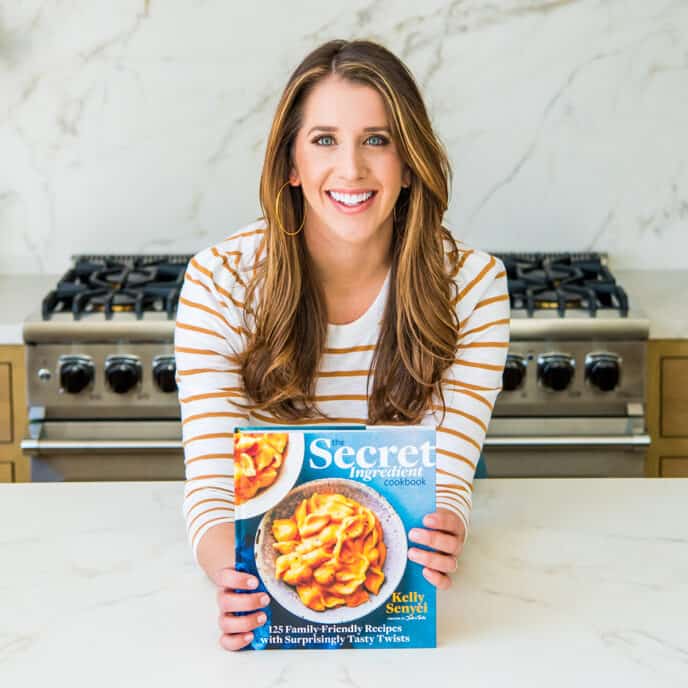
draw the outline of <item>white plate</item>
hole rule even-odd
[[[253,497],[237,507],[236,512],[236,519],[243,519],[251,518],[265,512],[271,508],[287,495],[295,483],[300,473],[304,458],[304,447],[303,432],[289,432],[287,451],[275,482],[268,487],[262,490]],[[259,430],[252,430],[250,434],[262,432]],[[265,432],[272,432],[267,426]]]
[[[297,486],[277,505],[263,517],[256,533],[255,548],[255,558],[257,569],[268,592],[280,605],[298,617],[320,623],[344,623],[363,617],[382,605],[397,588],[406,569],[408,545],[406,530],[400,517],[388,501],[374,489],[362,483],[342,478],[331,478],[311,481]],[[292,517],[295,509],[302,499],[310,497],[314,492],[331,493],[336,492],[355,500],[375,513],[381,523],[387,555],[382,568],[385,578],[377,596],[371,593],[368,601],[356,607],[342,606],[322,611],[311,610],[299,598],[296,588],[275,577],[275,562],[278,554],[272,546],[275,541],[271,526],[275,519]]]

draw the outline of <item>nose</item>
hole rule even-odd
[[[366,176],[367,168],[362,149],[355,143],[346,145],[342,145],[340,149],[340,156],[338,162],[338,167],[339,175],[343,180],[352,181],[361,179]]]

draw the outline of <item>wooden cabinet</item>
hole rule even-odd
[[[28,459],[21,455],[20,443],[26,426],[26,414],[24,347],[20,345],[0,345],[0,482],[25,482],[30,480],[30,468]]]
[[[650,340],[648,348],[648,428],[652,438],[652,443],[648,458],[647,475],[666,477],[688,477],[688,340]]]
[[[683,457],[660,457],[659,471],[661,476],[666,477],[688,477],[688,456]]]
[[[13,462],[8,461],[0,462],[0,483],[14,482],[14,466]]]
[[[12,391],[11,368],[10,364],[0,362],[0,444],[12,443],[12,428],[13,424],[12,411]]]

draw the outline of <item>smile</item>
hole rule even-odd
[[[371,190],[354,193],[348,193],[332,190],[326,192],[328,196],[339,210],[349,213],[354,212],[359,212],[369,207],[377,192]]]

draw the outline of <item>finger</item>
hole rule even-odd
[[[422,523],[428,528],[439,530],[455,534],[462,530],[462,522],[458,515],[446,509],[438,509],[438,510],[425,516]]]
[[[457,536],[439,531],[429,530],[414,528],[409,531],[409,538],[413,541],[430,547],[440,552],[454,556],[458,556],[462,548],[462,544]]]
[[[223,633],[230,634],[243,634],[249,632],[258,627],[263,625],[267,619],[265,612],[261,612],[254,614],[237,616],[232,614],[221,614],[218,620],[218,624]]]
[[[235,593],[218,590],[217,596],[218,606],[221,612],[228,612],[251,611],[267,606],[271,600],[266,593]]]
[[[253,633],[247,633],[245,634],[223,634],[220,638],[219,642],[220,646],[226,650],[233,651],[239,650],[250,643],[253,638]]]
[[[258,588],[258,580],[253,575],[238,571],[232,568],[225,568],[220,571],[219,576],[219,587],[235,589],[244,589],[248,590]]]
[[[425,578],[439,589],[445,590],[450,588],[452,584],[452,579],[447,575],[426,567],[422,571]]]
[[[408,557],[410,560],[423,565],[434,570],[447,573],[456,571],[458,564],[456,557],[428,551],[417,548],[411,548],[408,552]]]

